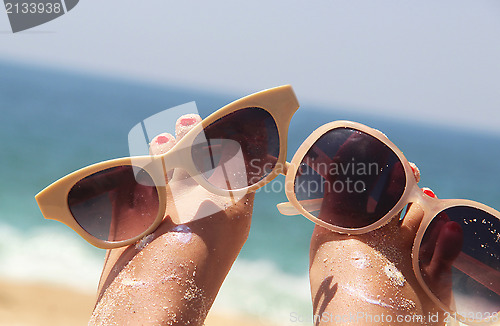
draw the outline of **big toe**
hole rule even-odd
[[[185,114],[178,119],[176,123],[175,129],[176,135],[177,140],[180,140],[186,134],[196,125],[203,120],[201,118],[198,114]]]

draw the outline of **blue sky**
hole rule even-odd
[[[293,84],[301,103],[350,108],[387,116],[459,126],[471,125],[476,128],[500,132],[500,23],[500,0],[432,0],[412,1],[406,0],[284,1],[182,1],[82,0],[71,12],[53,21],[25,32],[12,35],[5,11],[0,11],[0,58],[46,65],[106,75],[111,75],[241,95],[286,83]]]

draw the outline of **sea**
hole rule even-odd
[[[129,155],[127,136],[131,128],[153,114],[194,100],[203,118],[226,104],[247,94],[226,93],[172,85],[152,83],[5,61],[0,62],[0,276],[28,282],[44,282],[67,285],[84,291],[95,292],[103,263],[104,250],[94,248],[63,224],[43,218],[34,199],[35,194],[57,179],[77,169],[96,162]],[[443,121],[415,122],[411,117],[394,119],[368,110],[363,111],[342,107],[326,107],[303,103],[291,121],[288,145],[289,160],[306,137],[319,126],[334,120],[353,120],[381,130],[402,150],[407,158],[417,164],[422,174],[420,185],[430,187],[441,198],[464,198],[480,201],[500,210],[500,133],[451,126]],[[256,195],[250,236],[227,278],[215,302],[214,309],[229,313],[249,315],[286,324],[292,316],[311,316],[312,312],[308,278],[309,246],[313,223],[301,216],[281,216],[275,205],[286,200],[282,187],[285,177],[279,176]]]

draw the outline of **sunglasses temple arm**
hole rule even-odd
[[[478,282],[490,290],[494,292],[498,295],[500,295],[500,284],[498,281],[500,278],[500,272],[494,269],[466,254],[461,251],[457,258],[453,263],[453,266]]]
[[[277,207],[281,214],[284,215],[290,216],[295,215],[299,215],[302,213],[294,207],[292,203],[288,202],[278,203]],[[321,198],[317,198],[319,199],[304,200],[300,201],[301,206],[307,211],[310,212],[316,211],[320,210],[323,199]]]

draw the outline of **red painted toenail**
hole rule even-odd
[[[158,138],[157,136],[156,143],[158,144],[162,144],[167,143],[170,139],[166,136],[159,136]]]
[[[193,125],[196,121],[196,119],[194,118],[184,118],[180,120],[180,124],[184,126],[186,126]]]
[[[435,198],[436,198],[436,196],[432,190],[428,189],[423,189],[423,192],[430,197]]]

